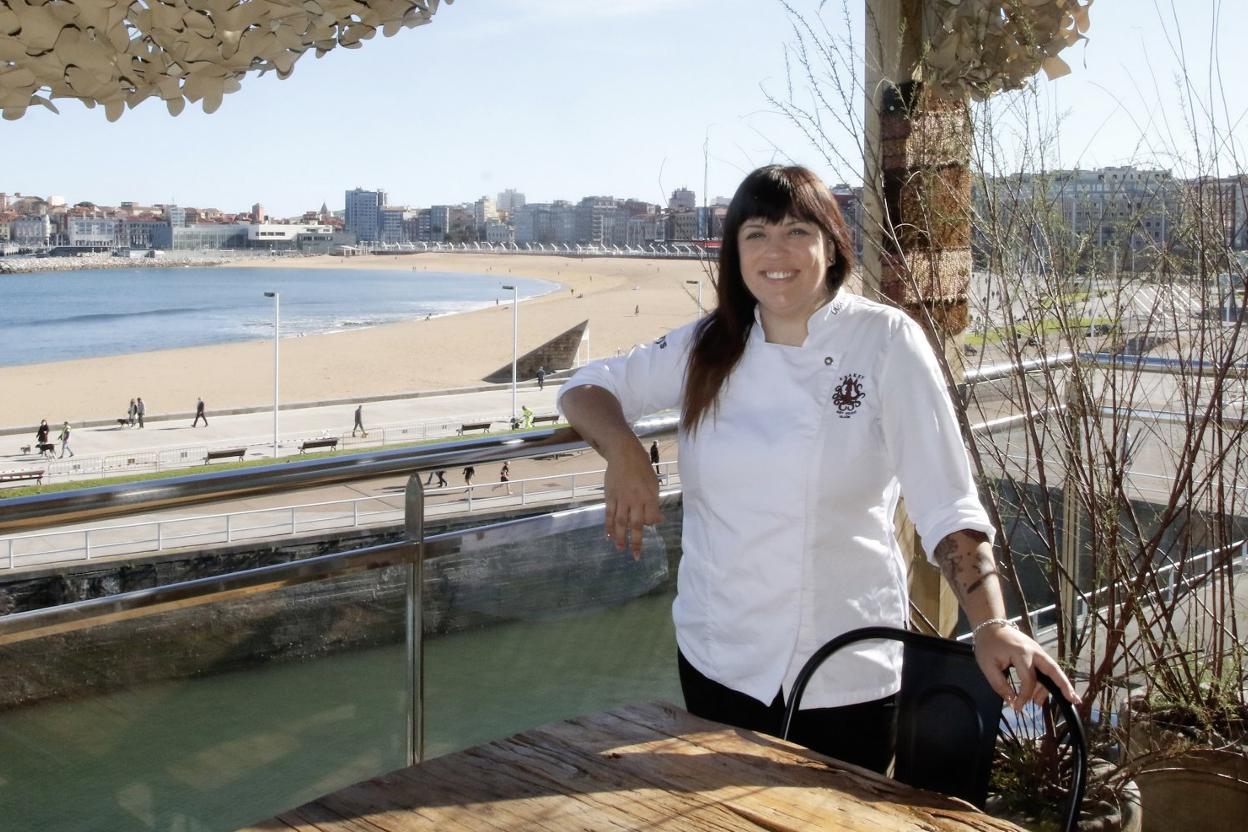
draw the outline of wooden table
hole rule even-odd
[[[773,738],[699,719],[672,705],[646,703],[548,725],[356,784],[249,828],[253,832],[412,832],[416,830],[510,832],[514,830],[691,830],[788,832],[792,830],[1005,831],[1019,827],[990,817],[955,799],[917,790]]]

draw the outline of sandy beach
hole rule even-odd
[[[519,350],[522,355],[575,325],[589,320],[589,354],[598,358],[653,338],[696,317],[696,288],[684,281],[702,279],[703,304],[712,306],[714,295],[706,264],[697,261],[516,255],[426,253],[348,258],[324,256],[291,260],[256,259],[231,265],[345,269],[390,269],[542,278],[561,284],[562,289],[519,305]],[[193,410],[197,395],[203,397],[210,410],[262,405],[272,401],[272,341],[262,340],[41,364],[0,367],[0,431],[36,424],[42,417],[54,424],[123,416],[130,397],[143,396],[149,416]],[[471,386],[512,361],[511,307],[504,305],[460,314],[329,334],[283,339],[281,345],[281,398],[290,404]]]

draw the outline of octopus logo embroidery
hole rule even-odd
[[[846,374],[834,390],[833,401],[840,418],[849,418],[854,415],[862,403],[865,396],[862,384],[863,377],[859,374]]]
[[[666,334],[657,339],[655,343],[660,349],[664,349],[667,347],[667,343]]]

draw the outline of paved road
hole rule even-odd
[[[76,455],[74,460],[47,460],[21,450],[33,441],[33,436],[0,436],[0,472],[39,468],[49,471],[45,482],[68,481],[81,478],[94,478],[102,465],[110,475],[155,469],[156,457],[181,465],[202,460],[206,448],[248,447],[247,459],[272,457],[273,420],[271,412],[218,416],[208,409],[208,427],[191,428],[191,419],[148,420],[144,429],[113,426],[76,429],[70,443]],[[297,454],[300,441],[323,435],[344,437],[340,449],[374,447],[382,442],[415,441],[423,438],[421,428],[428,427],[430,436],[452,435],[461,423],[495,420],[501,428],[511,416],[511,389],[505,385],[490,391],[365,403],[363,419],[369,438],[351,439],[354,405],[332,405],[280,411],[281,456]],[[538,415],[555,413],[556,384],[547,384],[544,390],[520,387],[517,396],[517,409],[526,405]],[[60,426],[53,426],[52,435],[57,435]],[[185,451],[185,462],[177,458]],[[414,429],[404,434],[400,428]]]

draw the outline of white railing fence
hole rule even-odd
[[[0,570],[48,566],[112,556],[141,554],[194,546],[223,545],[247,540],[274,539],[317,531],[402,523],[404,513],[402,494],[324,501],[287,506],[17,535],[0,539]],[[426,516],[458,514],[601,495],[605,468],[499,482],[494,481],[430,488],[426,491]],[[680,482],[677,462],[660,463],[661,481],[668,485]]]

